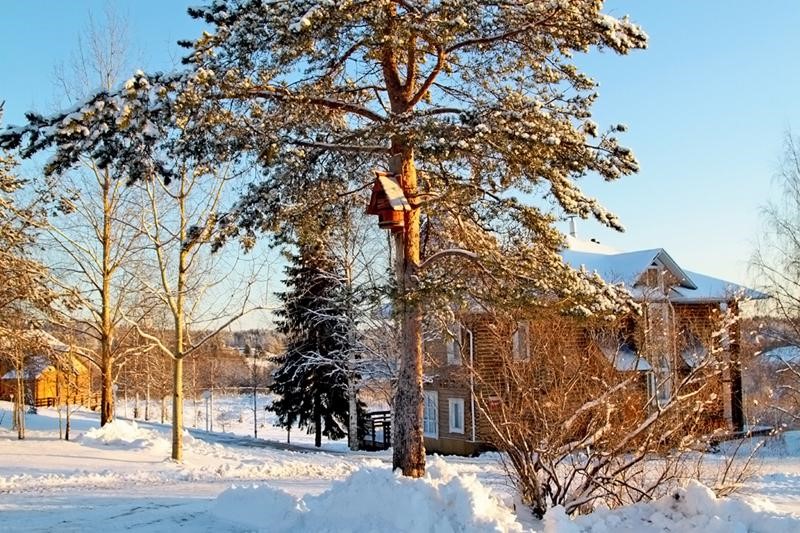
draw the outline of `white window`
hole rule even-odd
[[[512,355],[515,360],[526,360],[529,356],[529,338],[528,340],[529,329],[527,323],[518,323],[517,327],[512,336]]]
[[[456,365],[460,365],[462,361],[461,356],[461,349],[462,327],[459,323],[450,325],[447,329],[447,343],[446,348],[447,364]]]
[[[423,425],[423,431],[425,437],[438,438],[438,391],[424,391],[424,402]]]
[[[460,398],[451,398],[448,400],[449,406],[449,429],[450,433],[464,433],[464,400]]]

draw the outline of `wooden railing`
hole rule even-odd
[[[34,402],[34,407],[52,407],[56,406],[56,398],[52,397],[47,397],[43,398],[36,398]]]
[[[364,437],[362,438],[360,448],[367,451],[385,450],[391,447],[391,411],[377,411],[375,412],[367,413],[366,429]]]
[[[95,394],[88,394],[84,395],[78,395],[70,397],[68,403],[73,406],[84,406],[94,410],[99,406],[99,395]],[[35,407],[56,407],[59,403],[59,399],[55,397],[43,397],[37,398],[33,402]],[[60,403],[64,406],[67,402],[67,398],[61,398]]]

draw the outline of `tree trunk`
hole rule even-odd
[[[172,459],[176,461],[182,461],[183,450],[182,443],[183,419],[183,359],[180,357],[174,359],[173,387],[172,426],[173,424],[172,439]]]
[[[101,357],[102,357],[101,366],[101,426],[113,421],[114,412],[113,391],[112,358],[110,352],[110,347],[108,342],[104,339],[103,343]]]
[[[315,447],[321,447],[322,427],[322,417],[320,401],[320,397],[318,393],[315,393],[314,400],[314,410],[315,432]]]
[[[405,212],[404,231],[395,235],[396,260],[395,271],[399,293],[397,300],[401,330],[401,358],[394,404],[393,469],[401,469],[404,476],[421,477],[425,471],[425,452],[422,427],[423,415],[423,402],[422,387],[423,365],[421,329],[422,314],[415,290],[417,286],[415,272],[420,260],[420,222],[419,208]],[[393,174],[399,177],[400,183],[406,197],[413,202],[417,193],[417,180],[412,151],[402,140],[392,139],[392,156],[390,168]]]
[[[253,409],[254,419],[253,423],[254,435],[254,439],[258,438],[257,430],[258,424],[257,398],[257,389],[254,384],[253,391]]]
[[[145,402],[144,417],[145,421],[150,421],[150,381],[149,370],[146,379],[145,398]]]
[[[111,279],[112,275],[111,258],[113,239],[111,230],[112,218],[112,178],[107,170],[104,174],[103,191],[102,266],[101,323],[101,426],[111,422],[114,416],[113,375],[113,322],[111,314]]]
[[[19,440],[23,440],[25,437],[25,416],[24,412],[25,398],[24,381],[22,378],[22,374],[24,371],[24,365],[17,368],[17,397],[14,405],[15,415],[15,424],[17,431],[17,436]]]
[[[348,385],[349,401],[348,439],[349,449],[356,452],[359,448],[358,431],[358,405],[357,390],[354,376],[350,375],[349,377],[350,381]]]
[[[66,417],[65,434],[64,439],[69,442],[70,439],[71,418],[71,414],[70,404],[68,400],[66,403]]]

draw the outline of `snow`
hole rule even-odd
[[[694,290],[690,290],[679,287],[675,289],[675,295],[671,296],[672,301],[684,303],[700,303],[712,301],[723,301],[730,300],[733,296],[755,300],[769,298],[767,294],[727,281],[691,271],[686,272],[698,288]]]
[[[688,486],[653,502],[635,504],[618,510],[600,510],[572,521],[564,513],[562,508],[550,510],[545,517],[545,532],[586,531],[598,532],[651,531],[672,531],[686,533],[722,533],[735,532],[792,533],[800,530],[800,519],[768,511],[759,510],[742,500],[731,498],[717,498],[712,490],[695,481],[690,481]]]
[[[118,419],[100,430],[96,413],[80,410],[71,417],[73,441],[58,440],[58,411],[48,408],[27,416],[28,439],[20,442],[9,428],[11,404],[0,401],[0,509],[4,531],[82,531],[100,528],[104,531],[483,531],[586,532],[725,531],[800,531],[800,432],[789,432],[770,440],[759,451],[759,469],[733,498],[718,498],[703,485],[691,484],[659,500],[614,510],[598,509],[588,515],[569,519],[559,507],[549,511],[542,522],[532,518],[516,499],[503,473],[498,454],[485,454],[477,458],[429,457],[426,477],[414,481],[391,473],[391,451],[371,453],[293,447],[286,450],[278,443],[247,437],[247,418],[227,429],[241,434],[188,430],[183,463],[172,462],[169,458],[170,427],[149,422]],[[217,414],[246,407],[248,396],[214,398]],[[736,444],[721,444],[719,454],[705,456],[709,468],[717,468],[736,448]],[[258,435],[282,434],[280,428],[269,428],[269,419],[264,419]]]
[[[787,345],[764,350],[760,355],[761,359],[769,363],[781,365],[790,364],[794,365],[800,363],[800,347]]]
[[[383,188],[392,209],[396,211],[409,211],[411,208],[409,203],[405,196],[405,195],[397,180],[391,176],[383,175],[379,175],[378,178]]]
[[[627,252],[619,252],[595,243],[582,241],[573,237],[567,237],[567,248],[561,251],[562,259],[573,268],[578,269],[584,268],[590,273],[595,272],[607,282],[613,284],[622,283],[631,291],[645,270],[656,262],[663,264],[682,283],[671,288],[669,296],[670,301],[680,303],[726,302],[735,297],[751,299],[761,299],[769,297],[765,294],[734,283],[710,276],[682,269],[666,251],[660,248]],[[647,296],[634,290],[634,296]]]
[[[522,526],[507,507],[472,475],[461,475],[441,458],[433,458],[429,463],[426,476],[420,479],[405,478],[384,468],[358,470],[344,480],[334,482],[331,488],[319,495],[297,498],[279,489],[268,486],[234,487],[224,492],[217,498],[213,512],[218,517],[246,527],[277,532],[305,531],[398,532],[413,531],[460,532],[522,531]]]
[[[634,371],[648,371],[653,369],[647,360],[628,346],[623,346],[614,349],[610,349],[604,345],[599,347],[608,360],[614,364],[616,370],[623,372]]]
[[[98,428],[92,428],[77,439],[85,445],[109,446],[121,449],[153,449],[165,454],[169,453],[171,449],[171,443],[158,432],[142,428],[134,421],[117,420]],[[187,433],[184,437],[191,442],[193,438]]]

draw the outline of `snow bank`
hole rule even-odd
[[[136,422],[117,419],[101,427],[90,429],[79,437],[79,442],[86,445],[96,445],[109,446],[120,449],[149,449],[161,451],[171,449],[171,443],[158,432],[140,428]],[[185,437],[191,438],[186,433]]]
[[[666,531],[708,533],[746,532],[759,533],[792,533],[800,531],[800,518],[757,510],[745,502],[736,498],[717,498],[713,491],[698,482],[691,482],[687,487],[654,502],[637,504],[613,510],[599,510],[587,515],[571,520],[560,506],[548,511],[544,519],[544,533],[615,532],[624,531],[647,532],[662,532]]]
[[[490,491],[473,476],[459,476],[453,468],[440,458],[430,460],[427,475],[420,479],[405,478],[386,469],[360,469],[345,480],[334,482],[330,489],[317,496],[298,498],[270,486],[233,487],[219,494],[212,511],[217,517],[246,527],[276,532],[304,531],[331,532],[401,532],[412,531],[445,533],[462,531],[491,532],[522,531],[511,510],[491,495]]]

